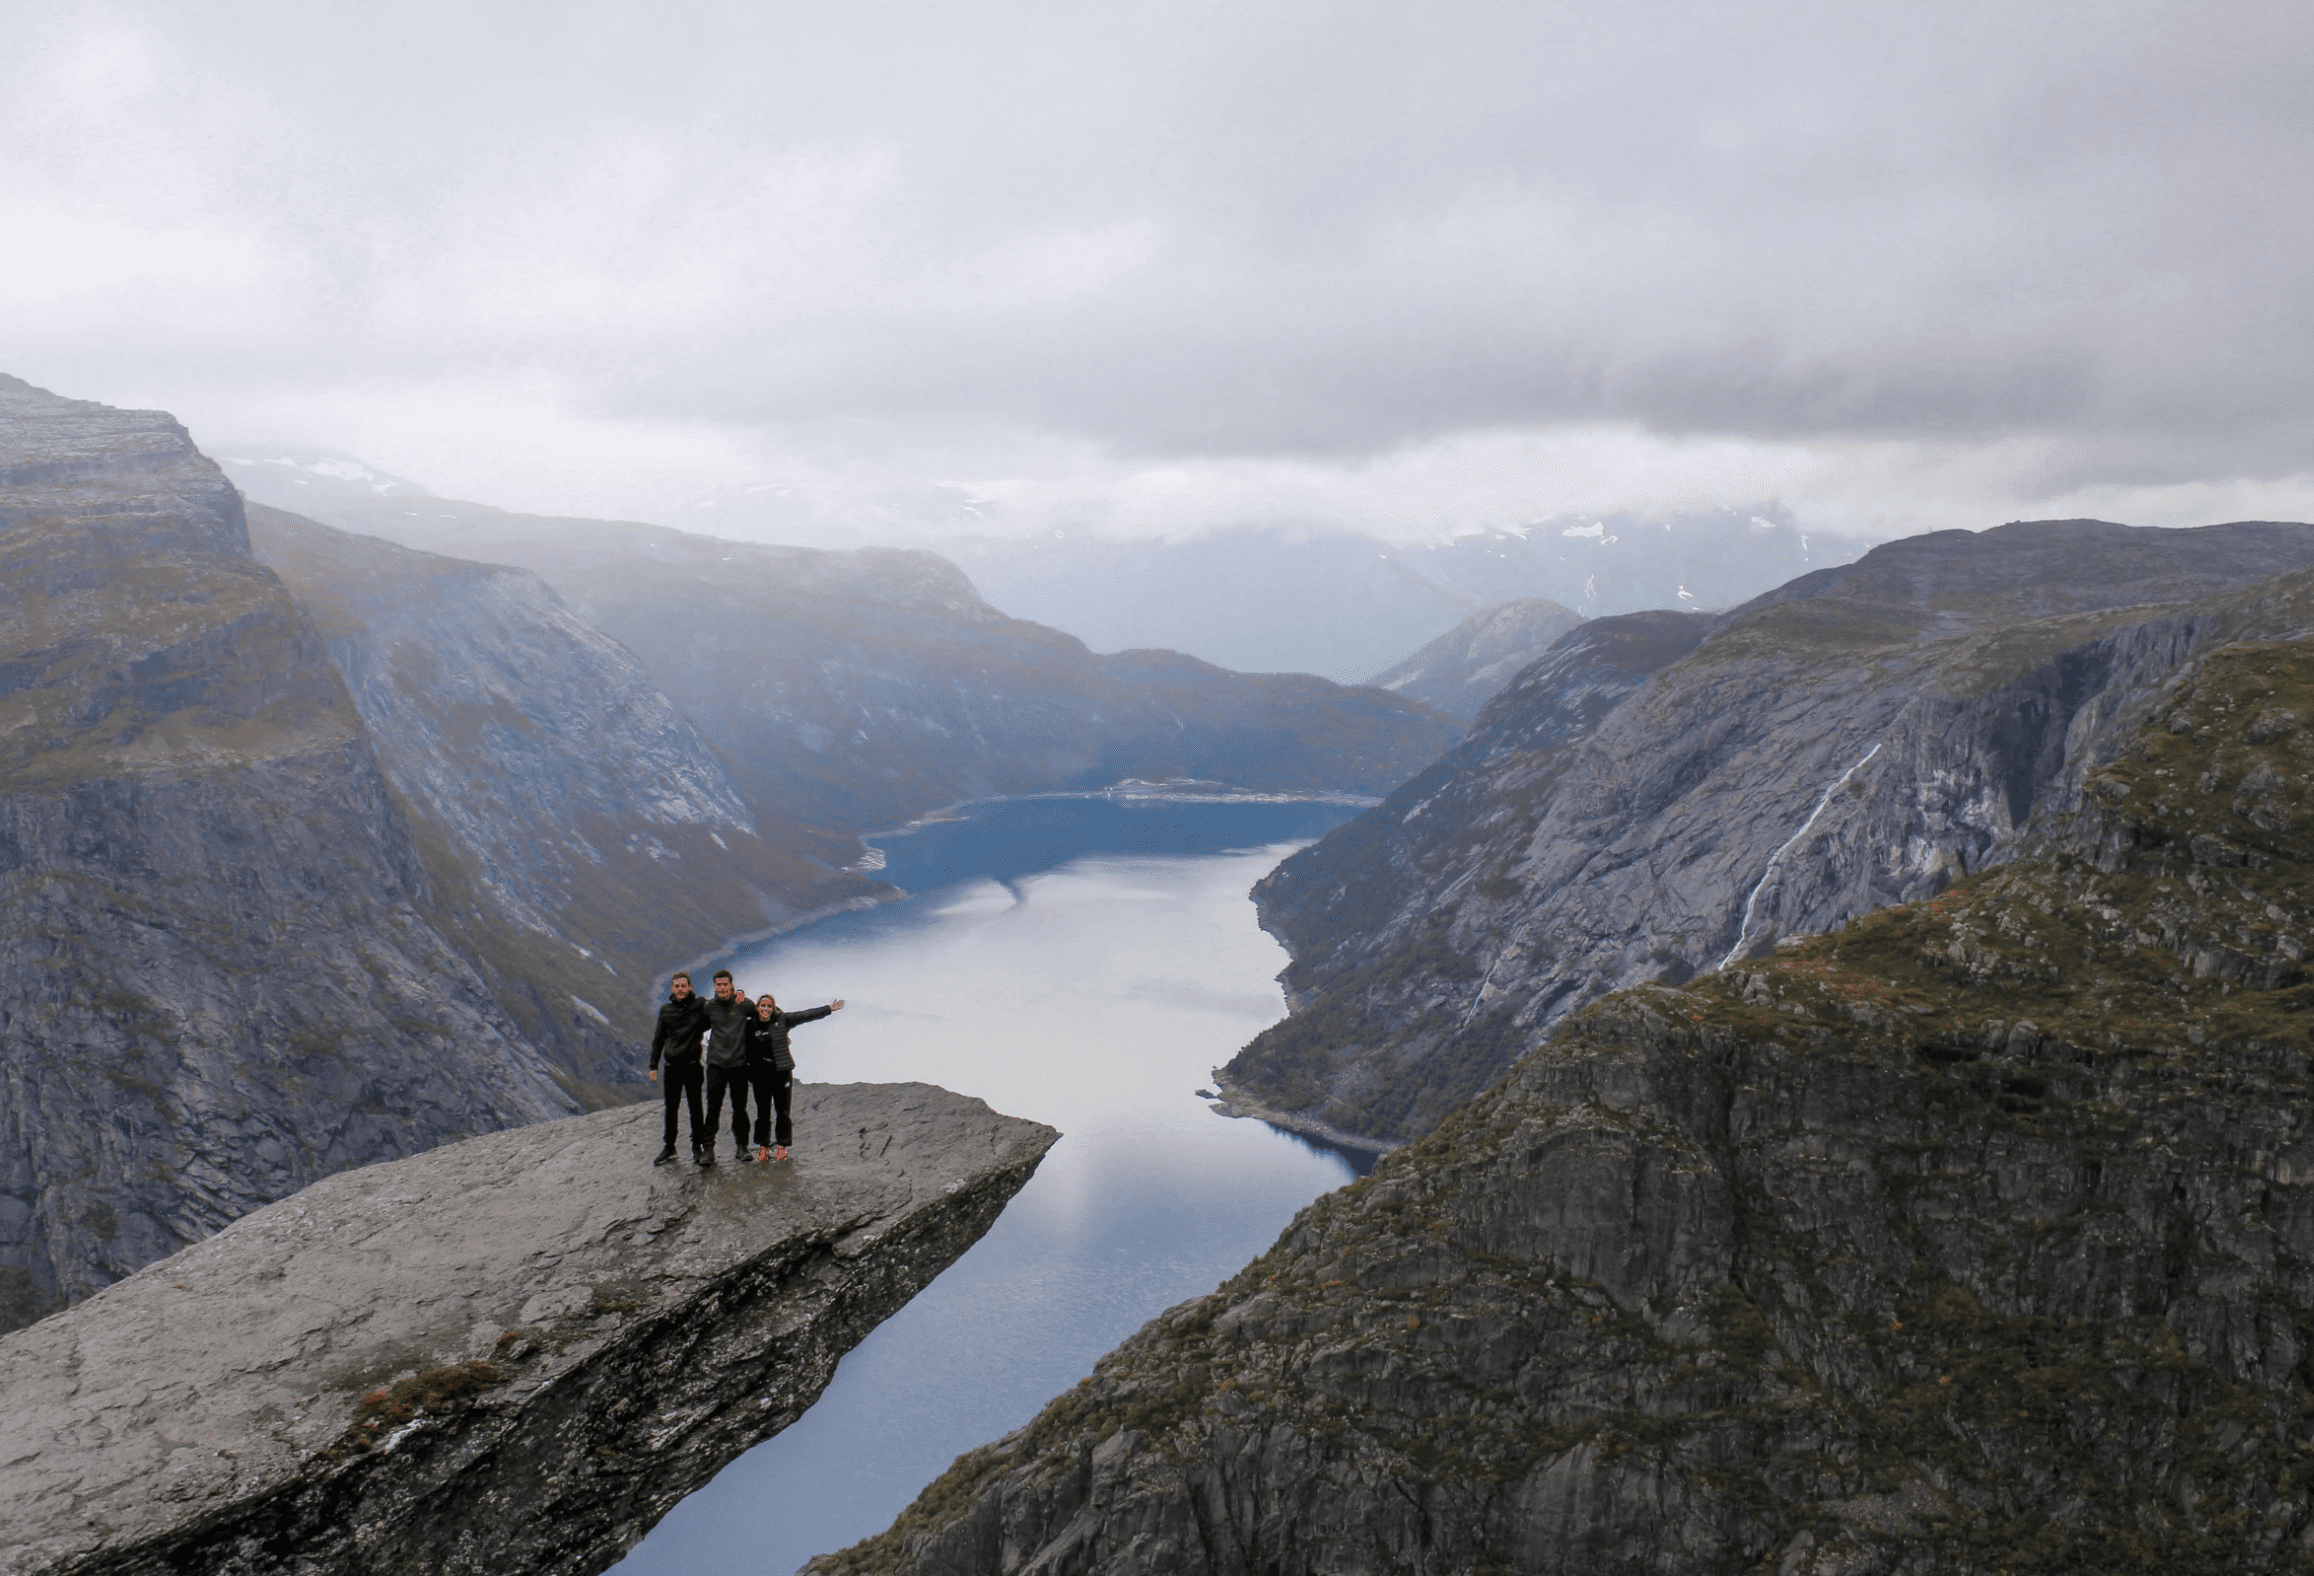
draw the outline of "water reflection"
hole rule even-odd
[[[812,1081],[932,1081],[1059,1127],[1065,1136],[986,1239],[846,1358],[824,1397],[800,1423],[745,1456],[670,1514],[618,1569],[626,1576],[690,1575],[704,1559],[780,1570],[879,1530],[959,1452],[1018,1426],[1153,1313],[1210,1288],[1269,1245],[1296,1209],[1352,1175],[1352,1159],[1254,1123],[1216,1118],[1195,1096],[1213,1068],[1284,1011],[1274,977],[1286,958],[1256,924],[1246,890],[1294,846],[1357,812],[1343,805],[1048,801],[1006,802],[884,841],[887,878],[924,895],[779,939],[732,961],[743,989],[772,989],[791,1008],[846,996],[846,1012],[796,1032],[799,1077]],[[814,1133],[798,1132],[798,1164],[807,1165]]]

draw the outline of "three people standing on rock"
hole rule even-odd
[[[826,1017],[846,1004],[840,999],[822,1007],[784,1013],[768,992],[754,1002],[737,990],[728,969],[715,972],[712,999],[695,996],[687,972],[674,975],[668,1000],[660,1007],[652,1045],[649,1076],[657,1083],[664,1064],[664,1144],[654,1163],[664,1164],[675,1158],[679,1099],[688,1101],[694,1162],[703,1167],[714,1165],[713,1144],[726,1096],[730,1098],[735,1161],[748,1161],[748,1105],[751,1092],[755,1102],[754,1161],[785,1160],[792,1137],[790,1110],[794,1064],[788,1033],[796,1025]],[[773,1108],[777,1112],[776,1136],[771,1132]]]

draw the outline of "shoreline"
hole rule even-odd
[[[1315,803],[1370,808],[1383,802],[1379,797],[1338,791],[1276,791],[1245,789],[1206,780],[1184,779],[1160,783],[1128,779],[1104,788],[1042,791],[1035,793],[986,796],[958,801],[927,812],[897,827],[857,834],[863,845],[878,839],[907,835],[925,827],[962,819],[957,812],[981,805],[1058,800],[1091,800],[1235,804],[1262,803]],[[844,868],[851,873],[870,874],[873,869],[857,864]]]
[[[1215,1113],[1232,1118],[1257,1120],[1287,1133],[1339,1149],[1352,1150],[1378,1158],[1404,1146],[1404,1141],[1389,1141],[1351,1134],[1319,1119],[1276,1110],[1261,1103],[1227,1078],[1222,1068],[1211,1069],[1212,1082],[1220,1097],[1207,1103]]]

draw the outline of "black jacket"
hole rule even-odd
[[[768,1021],[751,1015],[746,1026],[746,1054],[749,1068],[759,1070],[767,1066],[780,1073],[792,1073],[795,1065],[790,1049],[789,1032],[793,1026],[827,1017],[833,1010],[832,1005],[799,1011],[775,1013]]]
[[[693,994],[679,1001],[672,996],[659,1008],[649,1063],[651,1070],[660,1068],[663,1052],[668,1066],[698,1065],[701,1038],[707,1033],[709,1026],[702,997]]]
[[[728,1002],[712,997],[706,999],[704,1010],[708,1031],[706,1061],[711,1066],[732,1069],[744,1067],[747,1063],[745,1024],[754,1021],[755,1009],[735,996]]]

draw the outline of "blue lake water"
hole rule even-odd
[[[959,1453],[1020,1425],[1153,1314],[1214,1286],[1270,1245],[1297,1209],[1353,1176],[1352,1160],[1259,1124],[1215,1116],[1194,1093],[1252,1036],[1282,1016],[1283,949],[1258,929],[1247,889],[1290,851],[1358,813],[1354,805],[1040,798],[972,806],[950,819],[874,840],[909,901],[839,917],[760,945],[729,960],[743,990],[771,989],[789,1009],[845,997],[846,1011],[795,1031],[799,1079],[830,1082],[923,1080],[984,1098],[998,1110],[1051,1123],[1065,1135],[982,1242],[846,1357],[824,1397],[792,1428],[748,1453],[673,1511],[616,1569],[624,1576],[686,1576],[733,1562],[781,1572],[882,1529]],[[813,1133],[798,1130],[797,1163],[806,1165]]]

